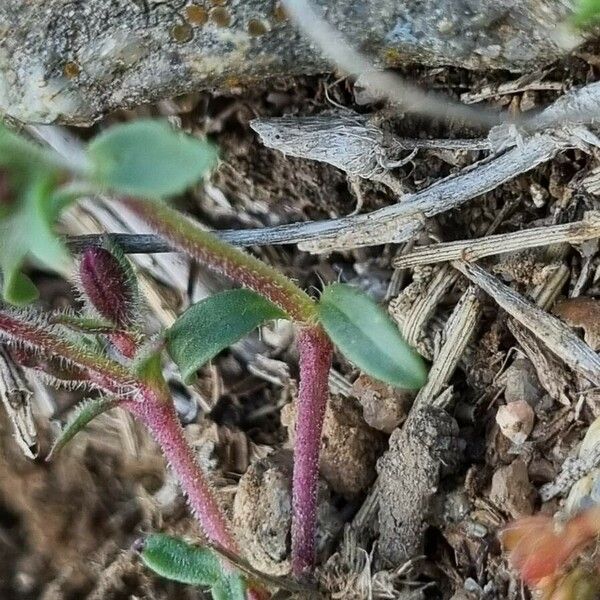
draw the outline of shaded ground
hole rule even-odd
[[[597,392],[556,359],[548,372],[515,337],[505,316],[489,298],[482,296],[483,307],[476,334],[452,380],[453,394],[446,416],[431,416],[430,423],[446,420],[443,430],[393,430],[405,417],[412,398],[364,378],[338,355],[334,366],[341,379],[334,391],[326,426],[323,459],[322,563],[337,552],[321,573],[322,584],[339,598],[366,598],[369,587],[376,598],[520,598],[521,591],[501,555],[495,532],[510,519],[539,510],[539,486],[554,479],[566,457],[575,450],[590,423],[600,414]],[[0,412],[0,597],[13,600],[152,598],[164,600],[202,597],[201,592],[161,581],[145,572],[128,548],[143,531],[162,529],[201,539],[152,441],[122,412],[114,411],[98,419],[50,464],[43,462],[58,420],[63,421],[77,395],[63,393],[50,398],[38,397],[36,407],[41,449],[38,461],[25,459],[11,437],[8,422]],[[191,405],[195,400],[183,395],[178,407],[203,463],[210,468],[225,503],[231,508],[241,475],[248,472],[237,498],[237,524],[260,569],[283,575],[287,572],[289,508],[286,504],[286,467],[279,451],[289,444],[288,427],[293,424],[296,368],[291,331],[281,328],[263,332],[263,340],[225,353],[200,375],[199,391],[212,409],[209,415]],[[356,202],[342,173],[326,165],[290,158],[262,147],[247,125],[257,115],[312,114],[330,107],[324,89],[335,102],[369,112],[378,106],[355,107],[352,85],[319,78],[267,82],[263,88],[226,96],[200,94],[109,117],[105,122],[163,113],[189,131],[209,134],[221,148],[223,161],[207,190],[198,190],[180,203],[208,226],[234,228],[340,216],[352,211]],[[553,161],[436,220],[431,230],[444,241],[482,236],[495,220],[497,234],[530,226],[579,220],[585,211],[600,208],[593,178],[599,157],[569,150]],[[323,256],[304,255],[293,248],[262,248],[258,255],[279,266],[308,290],[338,279],[360,285],[382,301],[419,295],[437,271],[429,266],[395,274],[391,262],[404,248],[385,246]],[[598,256],[595,244],[583,254],[573,248],[546,248],[483,262],[486,267],[522,293],[529,294],[561,266],[567,272],[553,299],[568,298],[579,284],[584,263],[589,273],[578,290],[596,302]],[[478,154],[423,151],[399,173],[408,189],[421,189],[475,160]],[[454,69],[414,69],[408,74],[425,85],[457,96],[512,79],[505,72],[487,76]],[[600,58],[592,49],[540,74],[537,80],[560,82],[565,88],[595,80]],[[461,123],[444,125],[398,116],[390,125],[401,135],[416,137],[464,137],[478,134]],[[447,289],[422,335],[422,352],[439,344],[440,328],[467,285],[460,278]],[[488,101],[516,112],[537,109],[554,99],[560,90],[529,91],[492,96]],[[517,425],[532,420],[523,440],[499,429],[497,411],[518,401],[527,405]],[[377,469],[384,472],[386,507],[379,519],[364,508],[376,477],[376,463],[390,447]],[[72,302],[67,286],[40,273],[45,303],[56,306]],[[385,188],[365,182],[363,212],[394,202]],[[421,521],[401,522],[402,508],[422,505]],[[408,493],[394,482],[408,475],[407,464],[413,467]],[[263,516],[254,524],[242,516],[251,505]],[[542,510],[553,513],[560,505],[553,499]],[[354,529],[344,535],[343,524],[354,521]],[[416,545],[407,550],[406,538]]]

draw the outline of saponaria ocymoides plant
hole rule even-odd
[[[115,406],[127,410],[146,426],[163,451],[210,543],[232,554],[239,554],[234,533],[184,438],[161,368],[165,351],[178,366],[186,384],[192,381],[199,368],[224,349],[267,321],[287,318],[295,324],[299,358],[300,381],[292,491],[292,566],[295,577],[308,577],[314,565],[319,451],[328,391],[328,379],[334,345],[364,372],[399,387],[417,389],[426,381],[426,368],[421,358],[406,344],[388,315],[361,291],[338,283],[325,287],[318,298],[311,297],[283,274],[250,254],[226,244],[165,203],[165,199],[180,193],[201,179],[216,162],[216,152],[209,143],[176,133],[166,123],[142,120],[110,128],[88,143],[85,162],[73,166],[4,128],[0,129],[0,267],[4,274],[3,296],[6,304],[0,308],[0,338],[12,347],[17,361],[44,374],[55,384],[87,387],[99,394],[80,408],[56,442],[55,453],[95,416]],[[165,331],[150,340],[137,318],[139,297],[134,274],[122,252],[111,246],[87,248],[78,259],[78,286],[86,304],[82,314],[42,314],[8,305],[23,306],[36,298],[37,289],[20,270],[26,258],[33,257],[50,267],[64,267],[71,258],[53,228],[62,210],[84,193],[110,192],[121,206],[137,215],[175,248],[242,286],[205,299],[189,308]],[[214,598],[235,598],[247,592],[253,598],[264,594],[259,584],[246,582],[231,564],[207,551],[198,554],[205,573],[196,581],[211,587]],[[143,545],[142,555],[150,566],[163,564],[148,557],[180,552],[183,546],[164,536]],[[214,577],[214,565],[227,565]]]

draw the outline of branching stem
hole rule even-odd
[[[328,395],[328,378],[332,356],[332,345],[327,335],[317,324],[317,310],[314,301],[290,280],[270,266],[220,240],[212,234],[203,230],[179,213],[163,205],[133,198],[125,198],[120,200],[127,208],[147,222],[153,229],[177,248],[182,250],[202,263],[262,295],[284,310],[299,327],[298,344],[300,359],[300,382],[293,482],[292,564],[294,573],[299,576],[312,572],[315,562],[315,547],[317,516],[317,495],[321,436]],[[210,522],[216,520],[217,508],[206,504],[207,489],[194,490],[189,459],[182,450],[171,446],[170,436],[154,431],[162,436],[163,442],[157,437],[187,491],[190,502],[203,521]],[[164,419],[164,415],[146,415],[142,418],[153,431],[157,429],[156,419]],[[226,531],[214,530],[220,539],[228,539]],[[166,426],[158,423],[159,430]],[[220,541],[227,549],[231,548]]]

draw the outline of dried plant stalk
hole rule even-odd
[[[477,288],[472,285],[466,290],[450,316],[445,327],[445,341],[429,372],[427,383],[419,392],[413,404],[412,411],[420,409],[433,403],[442,392],[443,387],[453,374],[462,356],[465,349],[475,330],[480,314],[480,308],[481,304]]]
[[[26,456],[32,459],[36,457],[38,452],[37,432],[32,413],[31,402],[33,394],[22,368],[14,362],[10,354],[4,346],[0,345],[0,398],[12,425],[16,442]]]
[[[467,263],[463,261],[452,261],[453,266],[474,283],[482,289],[496,301],[498,305],[544,342],[547,347],[573,369],[586,377],[596,385],[600,385],[600,357],[563,322],[546,312],[477,265]]]
[[[407,310],[405,306],[402,294],[390,303],[389,308],[390,314],[399,325],[405,338],[410,345],[419,348],[424,328],[426,323],[434,313],[439,303],[459,277],[450,266],[443,266],[435,269],[428,284],[415,299]]]
[[[418,248],[411,252],[399,257],[394,261],[393,266],[397,268],[413,267],[419,265],[436,263],[461,259],[471,263],[485,257],[559,243],[570,243],[574,244],[600,237],[600,211],[589,211],[585,216],[583,220],[571,223],[544,227],[538,227],[511,233],[492,235],[480,239],[466,240],[429,245]]]

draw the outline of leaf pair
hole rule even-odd
[[[85,165],[81,167],[60,164],[52,153],[12,133],[0,123],[0,268],[3,274],[3,297],[7,302],[17,305],[27,304],[38,296],[34,284],[20,271],[27,257],[33,257],[43,265],[56,270],[65,269],[69,263],[69,254],[54,231],[54,226],[62,210],[76,198],[83,188],[139,196],[156,200],[178,194],[199,180],[216,163],[217,151],[207,142],[176,132],[164,121],[140,120],[110,128],[93,139],[87,148]],[[77,185],[61,187],[69,178],[80,186],[78,191]]]
[[[326,287],[317,305],[320,322],[329,336],[347,358],[365,372],[380,380],[402,388],[417,389],[426,382],[426,368],[421,357],[410,348],[386,313],[366,295],[348,285],[334,284]],[[179,368],[186,383],[192,381],[198,369],[220,352],[246,335],[266,321],[286,317],[282,311],[258,294],[246,289],[235,289],[217,294],[194,305],[184,312],[166,334],[167,347],[172,358]]]
[[[246,600],[246,585],[244,580],[238,572],[229,569],[211,548],[194,546],[178,538],[162,534],[150,534],[138,547],[143,563],[162,577],[189,585],[210,587],[213,600]]]

